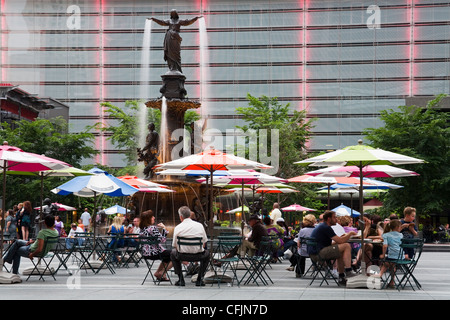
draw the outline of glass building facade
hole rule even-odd
[[[207,61],[202,60],[201,39],[198,22],[182,29],[182,61],[188,98],[202,101],[202,115],[208,118],[208,127],[223,131],[243,122],[235,113],[235,107],[247,106],[246,95],[277,97],[282,104],[289,103],[292,109],[306,110],[309,117],[317,118],[309,148],[314,151],[336,149],[356,143],[365,128],[380,126],[379,111],[405,104],[406,97],[427,97],[449,92],[450,50],[450,1],[436,0],[279,0],[194,0],[151,0],[0,0],[1,83],[12,83],[31,93],[56,99],[70,106],[69,120],[73,133],[99,121],[112,126],[115,122],[107,118],[99,104],[105,100],[123,108],[126,100],[156,98],[160,96],[161,77],[168,70],[161,51],[166,28],[152,23],[149,50],[143,51],[145,22],[147,17],[168,18],[171,9],[176,8],[182,20],[203,14],[207,34]],[[102,134],[97,133],[96,147],[101,151],[98,162],[115,167],[124,166],[124,156]],[[143,78],[142,58],[146,51],[149,55],[148,79]],[[202,63],[207,71],[207,77],[200,71]]]

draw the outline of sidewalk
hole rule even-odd
[[[435,300],[450,299],[450,275],[449,271],[450,249],[443,252],[424,251],[415,271],[415,275],[422,285],[423,290],[406,289],[400,292],[392,289],[381,290],[363,289],[354,289],[339,287],[334,284],[319,286],[319,281],[308,287],[310,280],[295,278],[294,272],[285,270],[289,265],[288,261],[274,264],[268,271],[274,283],[267,286],[248,285],[239,287],[221,284],[219,289],[217,284],[212,285],[208,284],[204,287],[197,287],[187,278],[186,287],[176,287],[164,282],[158,286],[149,280],[143,285],[140,285],[147,271],[144,263],[138,268],[133,267],[116,269],[116,274],[112,274],[107,270],[101,270],[99,274],[95,275],[90,271],[83,270],[70,276],[63,270],[56,275],[57,282],[48,276],[44,282],[35,277],[26,282],[22,275],[23,282],[18,284],[0,285],[0,300],[31,300],[35,299],[56,300],[89,300],[93,299],[108,300],[187,300],[191,301],[212,300],[225,300],[230,303],[253,300],[261,301],[284,300],[325,300],[359,300],[363,299],[374,300]],[[22,259],[20,271],[31,265],[30,260]]]

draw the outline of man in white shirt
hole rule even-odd
[[[89,213],[87,208],[85,208],[85,210],[81,216],[82,217],[80,217],[85,228],[86,232],[88,232],[90,231],[91,215]]]
[[[81,246],[83,244],[84,240],[84,239],[80,237],[76,237],[76,233],[82,233],[85,231],[80,227],[76,225],[78,224],[72,223],[71,226],[71,228],[68,235],[66,239],[66,248],[70,250],[76,242],[78,246]]]
[[[280,210],[279,209],[279,205],[278,203],[274,203],[273,205],[273,209],[270,213],[270,218],[275,222],[280,218],[282,218],[282,214]]]
[[[181,261],[187,261],[191,262],[196,261],[200,261],[200,268],[195,286],[203,286],[205,285],[202,278],[206,270],[209,258],[209,251],[205,249],[205,245],[208,239],[203,225],[195,221],[190,218],[191,210],[186,206],[181,206],[178,211],[181,222],[180,224],[176,226],[174,230],[171,257],[175,273],[178,274],[179,280],[174,284],[177,286],[185,286],[185,282],[183,276],[181,268]],[[194,238],[202,238],[202,247],[186,245],[179,247],[177,241],[177,237]]]

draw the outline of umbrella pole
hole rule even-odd
[[[363,174],[362,170],[363,166],[361,161],[359,166],[360,172],[360,179],[359,194],[360,214],[362,215],[362,219],[364,219],[363,206]],[[361,231],[361,245],[362,255],[361,266],[362,274],[366,276],[366,265],[364,259],[365,259],[364,242],[364,234],[365,224],[363,224],[363,228]]]
[[[4,160],[3,169],[3,191],[2,198],[3,196],[2,203],[2,211],[1,232],[1,240],[0,249],[1,247],[0,254],[0,268],[1,266],[0,272],[3,268],[3,258],[2,260],[3,254],[4,233],[4,224],[6,227],[5,220],[6,200],[6,171],[7,169],[6,160]]]
[[[327,206],[327,210],[330,210],[330,188],[331,184],[329,183],[327,184],[328,188],[328,193]]]

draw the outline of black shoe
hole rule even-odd
[[[185,286],[185,282],[184,279],[181,279],[175,282],[175,286]]]
[[[195,285],[198,286],[205,286],[205,284],[203,280],[197,280]]]
[[[340,277],[338,281],[338,285],[340,286],[344,286],[345,288],[347,280],[344,278]]]

